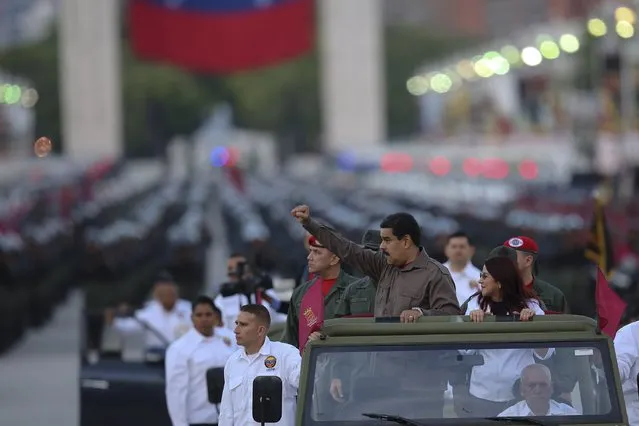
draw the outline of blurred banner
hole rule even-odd
[[[244,71],[273,64],[305,54],[313,48],[315,29],[313,0],[132,0],[130,4],[129,13],[131,38],[134,50],[142,58],[171,63],[193,71],[211,73],[227,73]]]

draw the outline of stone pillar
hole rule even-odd
[[[321,75],[324,148],[328,150],[342,150],[352,148],[364,148],[381,145],[386,139],[386,111],[383,48],[383,14],[382,0],[322,0],[318,3],[320,29]]]
[[[61,0],[61,6],[59,23],[61,103],[61,113],[63,124],[63,151],[68,157],[81,160],[108,157],[120,157],[123,152],[122,125],[122,89],[120,81],[121,68],[120,59],[121,42],[120,37],[120,2],[115,0]]]

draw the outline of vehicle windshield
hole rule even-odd
[[[613,377],[612,361],[605,341],[586,342],[553,342],[550,348],[547,343],[509,343],[345,346],[322,346],[313,348],[310,356],[309,384],[304,403],[304,425],[360,425],[379,424],[362,413],[379,413],[396,415],[427,424],[476,424],[478,419],[494,417],[532,417],[546,424],[577,424],[622,423],[622,417]]]

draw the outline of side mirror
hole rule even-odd
[[[207,370],[206,375],[206,379],[208,395],[208,399],[211,404],[218,404],[221,402],[224,385],[224,368],[217,367]]]
[[[257,376],[253,382],[253,419],[263,425],[266,423],[274,423],[279,422],[282,416],[282,382],[280,378],[276,376]]]

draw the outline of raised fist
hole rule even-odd
[[[297,206],[291,210],[291,214],[299,223],[304,224],[308,223],[308,222],[310,218],[310,208],[306,205],[300,205],[298,206]]]

